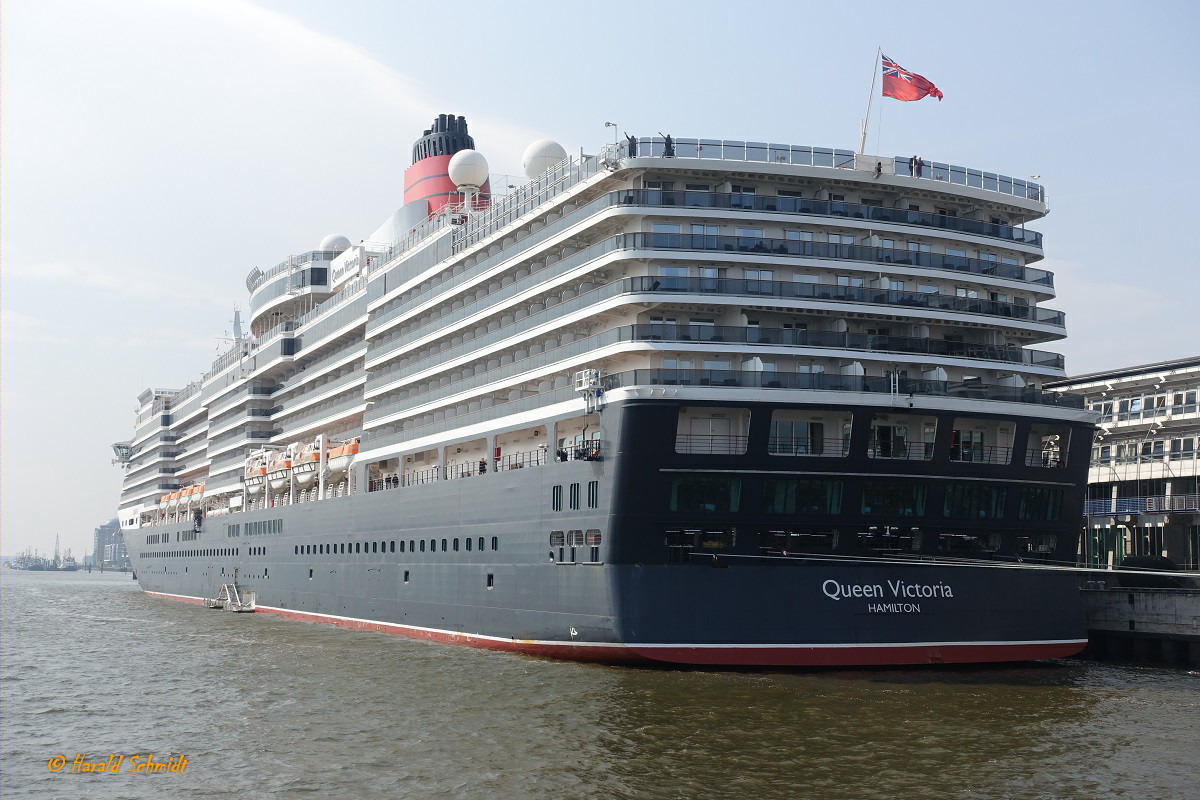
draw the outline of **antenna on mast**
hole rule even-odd
[[[861,123],[860,130],[860,145],[858,149],[858,155],[863,155],[865,150],[865,144],[871,109],[871,105],[873,101],[875,83],[880,71],[881,46],[878,46],[876,55],[873,62],[872,77],[871,85],[866,113]]]

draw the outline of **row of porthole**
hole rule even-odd
[[[213,548],[211,549],[183,550],[173,551],[149,552],[139,554],[143,557],[150,558],[175,557],[226,557],[230,556],[237,557],[240,553],[240,548]]]
[[[327,543],[294,546],[294,555],[335,555],[384,554],[397,552],[397,540],[386,541]],[[470,553],[477,548],[480,553],[487,550],[488,541],[483,537],[473,538],[467,537],[461,540],[457,538],[440,540],[440,552],[465,550]],[[438,539],[422,540],[398,540],[399,553],[438,552]],[[490,539],[490,550],[498,551],[499,538],[493,535]]]

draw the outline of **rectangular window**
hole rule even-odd
[[[778,419],[773,418],[771,424],[768,452],[774,455],[823,455],[825,451],[825,427],[823,422],[798,420]]]
[[[994,487],[981,484],[951,482],[947,484],[944,506],[944,517],[952,519],[1002,519],[1004,515],[1004,507],[1006,496],[1005,487]]]
[[[598,481],[590,481],[588,484],[588,490],[587,507],[593,509],[598,507],[599,496]]]
[[[552,511],[562,511],[562,506],[563,494],[561,485],[552,486]]]
[[[935,294],[939,292],[939,287],[935,285],[918,283],[917,287],[917,291],[921,293],[928,293]]]
[[[865,286],[865,278],[858,276],[839,275],[837,278],[837,286],[860,287]]]
[[[578,510],[580,507],[580,483],[574,483],[570,485],[570,490],[569,497],[571,510]]]
[[[767,479],[764,483],[760,509],[762,513],[777,514],[827,515],[841,513],[842,481],[836,480]]]
[[[1019,513],[1019,519],[1023,521],[1055,522],[1060,518],[1062,495],[1062,489],[1026,487],[1021,490]]]
[[[864,484],[861,511],[864,516],[891,517],[924,517],[927,491],[925,485],[907,481],[869,481]]]
[[[814,240],[813,233],[809,231],[788,230],[785,235],[787,240],[792,241],[802,241],[811,242]]]
[[[740,509],[741,479],[729,477],[679,477],[672,480],[670,499],[670,511],[697,513],[735,513]]]

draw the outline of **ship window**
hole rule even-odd
[[[426,544],[425,540],[420,540],[420,552],[425,552],[426,548]]]
[[[498,537],[494,536],[491,539],[491,549],[494,551],[498,550]]]
[[[373,541],[372,543],[371,541],[371,552],[374,553],[378,553],[378,543]]]
[[[843,488],[842,480],[815,480],[769,479],[764,482],[761,507],[762,513],[775,514],[840,514]]]
[[[441,552],[447,552],[448,548],[448,540],[444,538],[441,541]]]
[[[479,551],[484,551],[485,547],[485,542],[484,537],[478,537],[477,543]]]
[[[397,541],[394,540],[390,541],[390,552],[395,554],[396,550],[396,542]]]
[[[347,544],[345,543],[341,543],[340,545],[339,552],[343,554],[347,552]]]
[[[1004,515],[1004,507],[1006,496],[1006,488],[969,483],[951,482],[947,484],[944,505],[944,514],[945,518],[966,519],[1002,519]]]
[[[1051,522],[1059,519],[1061,509],[1062,489],[1038,488],[1028,487],[1022,489],[1020,497],[1019,518],[1024,521],[1040,521]]]
[[[588,501],[587,499],[588,508],[598,508],[598,481],[590,481],[588,484]]]
[[[562,511],[562,485],[557,485],[552,488],[552,511]]]
[[[903,481],[870,481],[864,484],[861,506],[861,514],[868,516],[886,516],[919,517],[925,514],[926,485]]]
[[[405,569],[403,577],[403,581],[406,585],[409,581],[409,571]]]
[[[551,531],[549,541],[551,547],[560,547],[564,545],[565,541],[565,537],[564,532],[560,530]]]
[[[741,479],[728,477],[681,477],[672,479],[670,499],[670,511],[719,513],[736,512],[740,509]]]
[[[361,544],[356,542],[355,544],[354,542],[354,553],[361,553]]]
[[[488,572],[487,577],[487,589],[490,590],[494,588],[494,574]]]
[[[453,538],[453,551],[458,552],[460,548],[460,540],[457,538]]]
[[[313,578],[313,569],[310,568],[308,571],[308,576],[311,581]]]
[[[415,540],[409,540],[409,552],[417,552],[416,544]]]
[[[570,485],[570,510],[578,510],[580,507],[580,483],[574,483]]]

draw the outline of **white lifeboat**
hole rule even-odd
[[[329,472],[336,475],[346,472],[359,451],[360,438],[356,437],[331,449],[329,455],[327,464]]]
[[[267,474],[271,490],[277,492],[286,488],[288,484],[292,468],[292,462],[290,456],[282,454],[269,466]]]
[[[170,493],[162,495],[159,501],[158,506],[161,511],[166,511],[168,508],[171,495]]]
[[[261,493],[266,479],[267,468],[264,459],[256,459],[246,468],[245,475],[245,484],[250,495],[257,495]]]
[[[320,459],[320,450],[316,444],[310,444],[293,460],[292,473],[298,486],[306,487],[313,483],[317,475]]]
[[[169,510],[175,510],[179,504],[181,491],[176,491],[167,495],[168,507]]]

